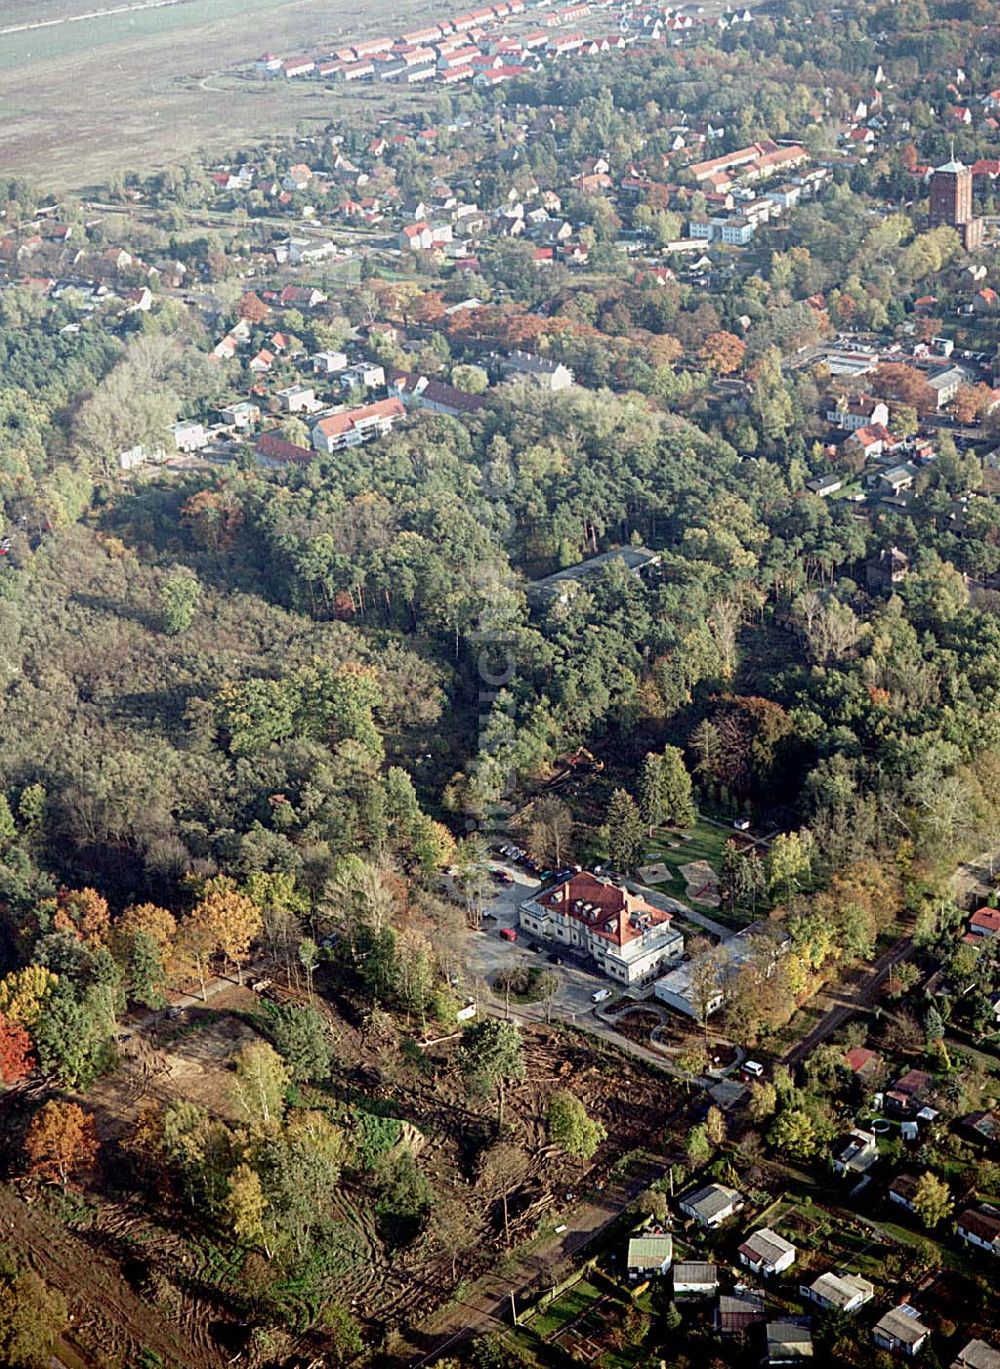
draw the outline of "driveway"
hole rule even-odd
[[[550,1004],[517,1005],[518,1015],[543,1020],[550,1014],[571,1021],[594,1011],[593,992],[610,986],[605,978],[585,966],[585,962],[566,948],[558,947],[555,952],[541,943],[538,952],[528,949],[533,940],[519,930],[519,904],[542,887],[534,878],[513,866],[499,861],[490,861],[492,868],[506,871],[515,880],[512,886],[498,886],[485,903],[481,931],[469,931],[464,957],[466,988],[477,1001],[489,1002],[489,986],[500,972],[511,969],[536,967],[552,973],[559,984]],[[510,942],[499,935],[503,929],[516,929],[518,941]],[[560,965],[549,963],[548,954],[557,952],[562,960]]]

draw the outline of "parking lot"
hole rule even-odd
[[[583,960],[573,956],[563,947],[557,948],[562,964],[549,962],[550,948],[537,943],[539,950],[528,949],[533,941],[518,928],[518,905],[542,886],[533,876],[504,860],[490,860],[491,868],[504,871],[514,878],[512,885],[498,885],[485,902],[482,931],[470,933],[466,942],[465,970],[469,986],[481,991],[484,985],[490,985],[500,971],[521,967],[537,966],[553,973],[560,985],[549,1007],[544,1003],[520,1006],[519,1011],[543,1018],[547,1012],[572,1020],[595,1009],[591,994],[610,986],[604,977],[585,968]],[[516,929],[517,942],[510,942],[499,934],[505,929]]]

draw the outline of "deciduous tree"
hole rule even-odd
[[[226,1219],[237,1241],[250,1244],[263,1240],[264,1234],[263,1216],[267,1206],[259,1175],[248,1164],[239,1164],[229,1177],[224,1205]]]
[[[164,581],[161,591],[161,608],[163,628],[168,635],[174,636],[185,632],[191,625],[196,615],[201,594],[201,586],[196,576],[188,570],[178,569]]]
[[[93,1117],[76,1104],[59,1100],[50,1100],[33,1116],[25,1138],[25,1155],[30,1176],[41,1182],[59,1182],[65,1191],[72,1177],[88,1171],[97,1156],[98,1142]]]
[[[284,1097],[289,1081],[288,1072],[281,1058],[269,1044],[262,1040],[246,1045],[237,1055],[235,1061],[236,1072],[235,1099],[243,1113],[251,1123],[266,1125],[282,1116],[284,1105]]]
[[[21,1022],[0,1014],[0,1082],[9,1087],[24,1078],[32,1069],[32,1039]]]
[[[912,1201],[914,1210],[927,1228],[932,1229],[949,1216],[954,1205],[948,1184],[928,1170],[918,1181]]]
[[[67,1304],[61,1293],[49,1287],[32,1271],[19,1272],[11,1268],[0,1273],[0,1360],[7,1369],[47,1369],[53,1362],[53,1349],[55,1341],[66,1328],[69,1320]]]
[[[549,1137],[570,1155],[587,1162],[607,1135],[602,1123],[589,1117],[581,1100],[568,1090],[560,1090],[550,1098],[548,1113]]]
[[[746,344],[734,334],[725,330],[710,333],[703,344],[699,355],[706,368],[720,375],[727,375],[737,370],[742,363],[746,349]]]
[[[799,1159],[808,1159],[815,1153],[817,1146],[817,1139],[815,1127],[808,1113],[803,1108],[786,1108],[778,1116],[769,1133],[768,1138],[772,1146],[780,1153],[785,1153]]]

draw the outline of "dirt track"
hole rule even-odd
[[[221,1369],[229,1358],[211,1342],[203,1329],[181,1309],[181,1325],[165,1319],[133,1290],[121,1273],[117,1262],[59,1224],[38,1205],[25,1205],[9,1188],[0,1188],[0,1242],[65,1296],[72,1312],[72,1339],[93,1369],[114,1369],[139,1363],[144,1349],[157,1353],[163,1365],[178,1369]]]

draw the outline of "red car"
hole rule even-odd
[[[515,928],[505,928],[500,930],[500,937],[510,942],[516,942],[517,938],[517,934]]]

